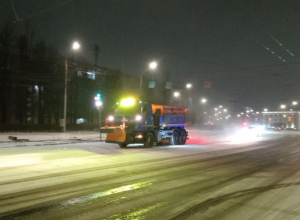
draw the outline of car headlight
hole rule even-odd
[[[108,121],[114,121],[114,117],[113,116],[109,116],[108,119]]]
[[[137,115],[135,118],[136,121],[141,121],[142,117],[141,115]]]

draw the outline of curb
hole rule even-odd
[[[43,140],[45,141],[41,141],[35,142],[37,141],[28,142],[22,141],[24,142],[4,142],[6,143],[0,142],[0,149],[3,148],[7,148],[24,147],[28,147],[41,146],[45,146],[62,145],[70,144],[85,143],[103,142],[104,144],[104,141],[96,140],[89,140],[71,141],[62,141],[64,140],[59,141],[55,141]],[[11,146],[9,146],[5,144],[9,144]],[[40,143],[43,142],[45,143]],[[18,144],[19,143],[21,144]],[[3,145],[5,146],[2,146]]]

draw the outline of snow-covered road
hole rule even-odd
[[[58,145],[31,146],[19,148],[0,148],[0,219],[299,219],[300,187],[300,149],[298,133],[268,133],[262,137],[241,143],[228,141],[225,134],[206,135],[202,132],[195,130],[190,132],[192,138],[183,146],[159,146],[149,149],[145,149],[135,145],[123,150],[116,145],[101,142]],[[205,143],[194,143],[193,136],[199,139],[211,140]]]

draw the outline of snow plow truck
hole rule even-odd
[[[184,145],[186,142],[188,135],[186,128],[186,108],[152,104],[148,102],[144,102],[133,98],[126,98],[117,103],[110,114],[106,117],[106,123],[105,127],[101,127],[101,133],[107,133],[105,142],[112,143],[116,143],[123,148],[130,144],[143,144],[145,147],[150,148],[157,144]]]

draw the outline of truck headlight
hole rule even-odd
[[[113,116],[109,116],[108,119],[108,121],[114,121],[114,117]]]
[[[143,137],[143,135],[142,134],[138,134],[134,137],[138,139],[144,138]]]
[[[137,115],[135,118],[136,121],[141,121],[142,117],[141,115]]]

